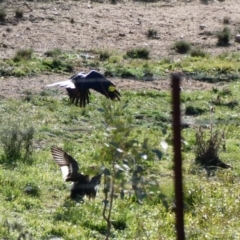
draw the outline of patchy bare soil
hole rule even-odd
[[[59,80],[60,81],[68,78],[68,76],[63,76],[55,74],[47,75],[43,74],[41,75],[33,76],[21,78],[11,77],[6,78],[1,80],[0,89],[0,98],[10,98],[18,96],[24,96],[27,92],[31,92],[33,94],[38,94],[41,90],[45,89],[46,85],[54,82]],[[148,90],[152,89],[159,90],[166,90],[170,89],[170,83],[169,79],[165,79],[150,81],[140,81],[127,79],[107,78],[112,82],[121,90],[144,90],[142,89]],[[212,84],[208,83],[201,82],[190,79],[189,80],[183,79],[182,83],[182,87],[184,91],[193,90],[202,90],[212,88]]]
[[[6,0],[1,3],[0,8],[6,7],[7,13],[6,23],[0,23],[0,59],[6,59],[13,56],[16,51],[21,48],[33,48],[40,56],[48,50],[58,47],[65,50],[76,49],[82,49],[86,50],[107,48],[125,51],[134,47],[147,46],[151,51],[151,58],[158,58],[168,57],[176,59],[180,57],[171,48],[176,41],[183,39],[212,54],[218,54],[225,51],[239,51],[239,44],[232,40],[230,46],[226,48],[221,48],[216,46],[217,41],[215,33],[224,28],[223,19],[228,18],[229,22],[228,26],[232,31],[233,35],[237,34],[240,30],[239,0],[228,0],[224,2],[212,1],[206,5],[197,0],[191,2],[161,1],[154,3],[142,3],[130,1],[120,3],[113,5],[108,3],[72,1],[27,2],[32,11],[23,5],[23,1],[12,1]],[[12,77],[1,79],[0,95],[4,97],[21,94],[26,90],[37,91],[49,83],[68,78],[65,76],[44,74],[40,76],[21,78]],[[169,89],[169,79],[143,82],[119,79],[110,79],[121,89]],[[183,89],[205,89],[213,86],[209,84],[190,80],[183,81]],[[149,29],[155,29],[159,35],[154,39],[147,39],[146,34]],[[17,8],[24,10],[24,17],[18,21],[14,16]]]

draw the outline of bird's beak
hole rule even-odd
[[[117,88],[113,86],[109,86],[108,91],[110,92],[114,92],[116,89]]]

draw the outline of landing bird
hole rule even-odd
[[[56,86],[65,87],[68,93],[71,102],[75,104],[76,106],[78,105],[81,107],[85,107],[87,103],[88,105],[89,103],[89,99],[90,93],[89,89],[93,89],[96,91],[113,100],[115,99],[120,100],[120,93],[116,90],[116,86],[102,75],[98,72],[94,70],[93,70],[86,74],[83,72],[77,73],[79,74],[74,75],[68,80],[63,81],[48,85],[47,86],[47,87],[51,87]]]
[[[99,184],[100,184],[101,178],[101,174],[99,174],[91,178],[87,175],[84,175],[78,172],[79,168],[77,161],[71,156],[60,148],[56,146],[52,146],[51,151],[54,161],[59,165],[61,169],[62,175],[65,181],[69,181],[73,182],[71,189],[70,199],[74,199],[78,198],[83,199],[85,195],[89,197],[89,199],[94,199],[96,196]]]

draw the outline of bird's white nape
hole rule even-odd
[[[86,75],[86,73],[84,72],[80,72],[76,75],[85,77]]]

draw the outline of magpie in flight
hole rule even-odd
[[[52,146],[51,148],[51,152],[53,157],[53,160],[59,165],[61,169],[62,175],[65,181],[69,181],[73,182],[71,189],[70,199],[76,199],[78,198],[83,199],[85,195],[86,196],[90,199],[94,199],[96,196],[99,184],[100,184],[102,174],[99,174],[91,178],[87,175],[83,175],[83,174],[78,172],[79,168],[77,161],[71,156],[60,148],[56,146]]]

